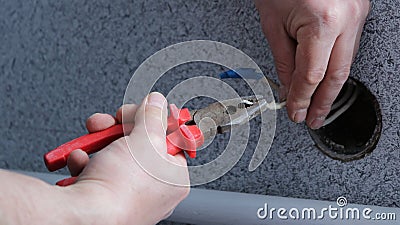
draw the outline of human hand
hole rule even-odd
[[[114,125],[123,123],[122,118],[122,113],[129,115],[130,119],[129,121],[123,121],[126,123],[130,122],[130,124],[134,122],[135,115],[137,110],[139,106],[135,104],[128,104],[120,107],[117,111],[115,117],[109,114],[97,113],[94,114],[89,117],[86,122],[86,127],[89,133],[95,133],[104,130],[113,126]],[[72,151],[68,158],[67,165],[69,171],[71,175],[75,177],[79,175],[83,170],[89,162],[89,158],[88,154],[80,149]],[[132,131],[132,129],[128,130],[124,130],[124,133],[128,133]],[[128,129],[125,126],[124,129]]]
[[[186,159],[182,153],[175,156],[168,155],[166,150],[165,133],[167,113],[165,97],[158,93],[152,93],[145,99],[140,107],[133,105],[125,105],[118,110],[116,118],[106,114],[95,114],[87,120],[87,128],[89,132],[96,132],[107,128],[117,123],[122,123],[122,113],[127,119],[123,122],[134,122],[134,128],[129,135],[114,142],[98,153],[90,160],[85,152],[78,150],[72,152],[68,160],[68,167],[73,177],[79,175],[76,184],[66,187],[79,196],[84,196],[87,201],[96,202],[97,208],[103,208],[108,212],[102,219],[97,218],[96,222],[109,223],[112,218],[111,223],[154,224],[167,217],[180,201],[186,197],[189,191],[189,180]],[[165,183],[157,178],[183,185],[187,185],[184,187]],[[155,156],[160,155],[162,159]]]
[[[329,1],[311,0],[255,0],[260,16],[262,28],[272,50],[279,79],[281,83],[280,98],[287,98],[287,110],[290,119],[298,123],[306,120],[308,126],[313,129],[317,129],[322,126],[326,117],[330,113],[331,106],[349,75],[352,61],[358,49],[363,26],[369,11],[370,2],[366,0],[333,0]]]

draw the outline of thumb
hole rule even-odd
[[[126,138],[129,150],[136,163],[150,175],[160,181],[179,186],[189,186],[190,182],[189,179],[187,166],[184,157],[175,157],[167,154],[167,148],[166,139],[167,117],[167,102],[163,95],[159,93],[151,93],[143,102],[136,113],[135,120],[135,126],[130,135]]]
[[[135,126],[128,138],[131,140],[136,140],[137,142],[139,138],[143,141],[148,140],[151,144],[155,150],[165,152],[165,143],[167,123],[167,101],[163,95],[157,92],[153,92],[148,95],[143,101],[141,105],[136,113],[135,120]]]

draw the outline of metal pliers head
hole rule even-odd
[[[259,115],[268,108],[268,104],[266,100],[261,96],[248,96],[225,100],[213,103],[204,108],[196,110],[190,111],[191,116],[192,114],[192,119],[186,122],[187,125],[195,124],[199,127],[203,134],[205,140],[209,139],[213,137],[219,133],[229,132],[233,126],[238,126],[242,125],[246,123],[255,117]]]

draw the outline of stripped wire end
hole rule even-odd
[[[277,103],[275,102],[267,103],[266,107],[268,108],[266,109],[273,110],[277,110],[281,109],[286,106],[286,101],[282,101],[284,102]]]

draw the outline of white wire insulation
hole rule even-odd
[[[286,106],[286,101],[282,101],[284,102],[277,103],[275,102],[267,103],[266,107],[268,108],[266,109],[272,110],[276,110],[281,109]]]

